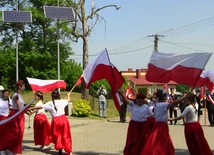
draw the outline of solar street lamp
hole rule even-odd
[[[58,64],[58,80],[60,80],[60,56],[59,39],[59,20],[61,19],[74,21],[75,19],[75,14],[73,8],[69,7],[49,6],[44,6],[44,13],[46,18],[57,19],[57,48]],[[60,92],[60,89],[59,90]]]
[[[11,23],[31,23],[32,21],[32,16],[30,11],[21,11],[15,10],[17,11],[3,11],[2,17],[4,22]],[[16,30],[16,81],[20,80],[19,79],[19,74],[18,69],[19,71],[18,64],[18,37],[17,28]]]

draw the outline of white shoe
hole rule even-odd
[[[7,151],[2,150],[1,152],[0,150],[0,155],[7,155],[6,151],[7,153]]]
[[[7,155],[16,155],[14,153],[8,150],[7,151]]]

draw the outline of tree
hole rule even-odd
[[[78,40],[80,37],[83,41],[83,70],[88,64],[88,37],[92,31],[95,25],[100,21],[104,20],[104,19],[101,15],[97,14],[102,10],[108,8],[113,7],[117,10],[119,10],[121,8],[116,5],[107,5],[100,8],[96,8],[94,5],[94,0],[92,1],[91,12],[89,15],[86,15],[85,6],[85,0],[78,0],[78,2],[71,6],[74,8],[76,15],[76,19],[73,25],[71,34]],[[86,99],[88,99],[89,91],[88,89],[84,88],[83,94],[83,98]],[[93,21],[94,19],[94,21],[90,26],[88,23],[89,20]],[[81,29],[78,29],[77,25],[79,26],[80,24]]]
[[[15,59],[15,52],[14,41],[16,38],[16,29],[19,37],[19,72],[21,73],[19,78],[26,80],[26,77],[31,77],[43,79],[57,79],[57,39],[58,41],[57,33],[57,29],[60,33],[60,62],[62,70],[61,78],[66,78],[68,85],[75,83],[70,81],[70,79],[78,79],[79,75],[74,75],[71,73],[72,69],[77,73],[82,72],[82,70],[79,64],[73,61],[67,60],[69,56],[73,54],[72,49],[69,42],[72,38],[71,31],[71,22],[63,20],[57,24],[56,20],[50,19],[46,19],[44,15],[43,8],[44,5],[57,5],[55,0],[43,0],[39,1],[29,0],[19,0],[18,8],[22,10],[29,10],[32,12],[33,20],[32,24],[8,23],[0,22],[1,46],[0,50],[1,58],[0,56],[2,65],[0,67],[0,71],[3,76],[2,80],[4,84],[10,83],[15,84],[15,70],[16,66]],[[0,6],[5,8],[9,10],[16,10],[16,5],[15,0],[8,1],[3,1]],[[66,5],[70,5],[73,3],[63,3]],[[3,65],[8,63],[10,62],[9,66]],[[68,75],[72,77],[68,78]],[[15,86],[9,86],[12,88]],[[68,2],[72,2],[71,0]]]

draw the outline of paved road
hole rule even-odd
[[[102,118],[97,120],[93,120],[85,118],[80,118],[68,117],[71,125],[72,136],[73,142],[73,155],[121,155],[125,144],[126,136],[128,125],[128,123],[118,123],[119,118],[116,118],[108,122],[107,119]],[[23,155],[42,155],[47,154],[52,155],[56,155],[59,153],[54,149],[53,144],[50,145],[51,149],[43,151],[37,148],[40,146],[35,146],[33,142],[33,131],[32,126],[33,115],[31,118],[30,124],[31,128],[28,130],[29,123],[29,119],[26,114],[25,133],[23,142],[24,146]],[[184,128],[180,121],[178,125],[169,125],[170,133],[175,149],[175,155],[189,155],[185,141],[184,134]],[[204,126],[204,117],[202,117],[201,122],[206,138],[214,154],[214,127]],[[47,114],[49,119],[51,119],[48,113]],[[206,121],[208,125],[208,121],[206,120]]]

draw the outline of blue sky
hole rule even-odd
[[[117,67],[119,71],[123,71],[129,68],[136,69],[146,68],[153,50],[154,48],[153,38],[147,36],[156,34],[164,35],[164,37],[160,37],[158,49],[160,52],[173,53],[214,52],[214,0],[95,0],[95,5],[97,8],[105,5],[114,4],[122,8],[116,11],[115,8],[108,8],[101,11],[100,14],[106,19],[106,26],[104,22],[97,24],[89,39],[89,63],[95,57],[90,55],[96,55],[105,48],[107,48],[112,63]],[[75,53],[76,54],[71,57],[82,64],[82,56],[78,56],[82,54],[82,42],[80,38],[78,43],[72,43],[72,47]],[[214,56],[213,54],[205,67],[205,70],[214,70]],[[87,0],[87,7],[86,9],[89,13],[89,7],[92,0]]]

